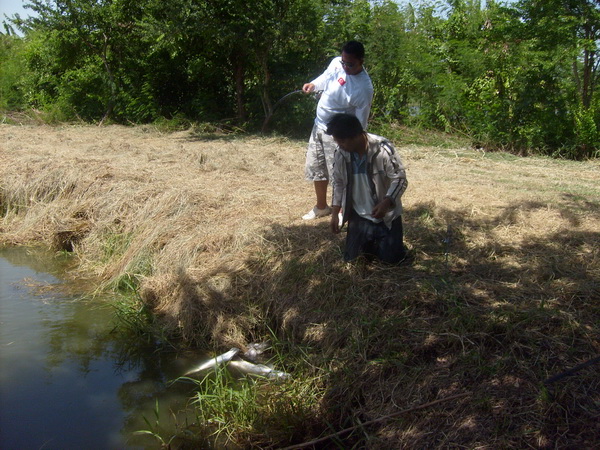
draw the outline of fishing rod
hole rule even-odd
[[[266,117],[263,123],[261,130],[264,133],[268,124],[276,110],[280,105],[285,100],[289,97],[296,94],[303,93],[303,89],[300,89],[289,92],[282,97],[276,102],[271,110],[270,114]],[[309,94],[313,94],[317,99],[323,91],[314,91]]]

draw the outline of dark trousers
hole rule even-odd
[[[392,228],[388,229],[384,222],[376,223],[361,217],[353,211],[348,221],[348,227],[344,257],[344,261],[349,261],[354,259],[361,255],[371,258],[377,258],[382,261],[391,264],[397,264],[406,258],[406,249],[403,243],[403,232],[402,217],[400,216],[392,222]]]

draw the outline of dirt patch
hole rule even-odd
[[[404,197],[406,240],[414,255],[413,263],[399,267],[342,263],[343,236],[330,235],[326,219],[308,223],[299,219],[314,203],[313,187],[302,178],[306,142],[277,138],[203,134],[194,130],[164,134],[150,127],[34,126],[0,126],[0,244],[21,244],[39,242],[76,253],[82,270],[96,274],[107,285],[118,285],[124,278],[139,283],[143,297],[172,333],[191,343],[211,341],[218,348],[246,344],[273,331],[292,353],[301,347],[304,365],[298,363],[290,370],[318,377],[322,394],[319,419],[338,430],[444,397],[469,392],[458,401],[376,423],[362,434],[350,433],[342,438],[345,445],[368,445],[372,448],[484,447],[589,448],[600,440],[600,393],[596,364],[544,387],[544,380],[597,356],[600,351],[600,249],[600,163],[516,157],[501,153],[488,154],[465,148],[399,147],[410,185]]]

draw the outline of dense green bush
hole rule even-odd
[[[25,98],[25,83],[26,61],[23,50],[25,45],[24,41],[13,36],[0,35],[0,110],[19,110],[27,106]]]
[[[260,0],[250,9],[240,0],[208,0],[184,2],[141,0],[115,3],[92,0],[58,1],[48,4],[41,0],[28,1],[39,15],[35,20],[13,22],[24,32],[24,38],[2,34],[0,53],[0,109],[37,108],[56,120],[78,119],[93,122],[107,119],[121,123],[142,123],[178,117],[197,122],[223,122],[254,131],[263,128],[268,117],[268,130],[299,136],[307,134],[314,116],[314,103],[305,97],[292,97],[272,111],[278,99],[320,74],[345,41],[353,38],[365,42],[366,66],[376,87],[371,119],[378,124],[398,124],[470,136],[473,143],[490,149],[499,148],[522,153],[533,152],[572,158],[594,157],[598,155],[600,126],[594,58],[600,36],[600,7],[588,0],[573,5],[551,0],[552,8],[544,8],[532,0],[522,0],[511,7],[488,1],[484,8],[477,1],[455,0],[442,4],[425,0],[402,6],[392,1]]]

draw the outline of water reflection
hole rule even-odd
[[[60,278],[70,263],[69,259],[35,250],[13,249],[0,249],[0,448],[88,449],[159,448],[158,441],[151,437],[136,437],[133,432],[149,428],[144,418],[155,424],[156,400],[159,405],[158,418],[164,438],[168,439],[178,429],[194,422],[194,418],[185,409],[191,386],[183,383],[169,384],[191,364],[186,356],[167,351],[154,343],[115,332],[114,313],[106,299],[85,299],[76,295],[77,287],[72,282],[67,286]]]

